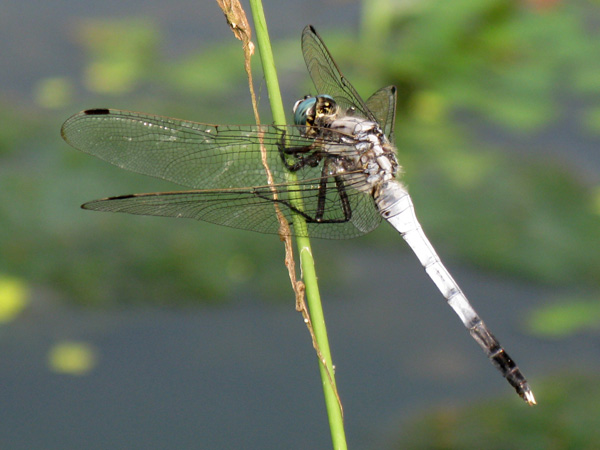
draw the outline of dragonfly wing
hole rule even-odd
[[[314,142],[301,136],[301,130],[295,127],[212,125],[134,112],[111,109],[96,109],[81,112],[68,119],[61,128],[61,134],[67,143],[80,150],[93,155],[124,169],[160,178],[193,188],[204,189],[260,185],[267,184],[266,172],[261,161],[260,141],[265,145],[268,163],[276,182],[285,182],[287,172],[281,163],[278,147],[283,141],[283,135],[288,146],[301,147],[309,145]],[[314,177],[318,170],[313,173],[307,167],[305,177]]]
[[[297,211],[290,202],[290,197],[299,193],[303,200],[302,214],[308,219],[307,230],[292,230],[293,234],[308,235],[312,237],[332,239],[353,238],[367,233],[378,225],[381,219],[374,206],[374,202],[371,196],[347,186],[346,190],[352,210],[352,215],[347,221],[340,206],[340,196],[333,181],[327,187],[325,215],[319,223],[314,222],[317,208],[319,178],[292,185],[288,184],[236,189],[197,190],[127,195],[92,201],[83,205],[84,209],[112,212],[121,212],[133,214],[196,219],[221,225],[265,233],[277,234],[280,230],[275,211],[277,205],[291,225],[293,211]]]
[[[373,114],[391,143],[394,143],[394,131],[396,111],[397,89],[395,86],[388,86],[378,90],[366,101],[366,105]]]
[[[365,103],[352,85],[341,73],[331,54],[314,28],[310,25],[303,30],[302,37],[302,49],[305,61],[310,75],[317,90],[317,94],[326,94],[331,95],[340,106],[345,109],[355,108],[366,118],[370,120],[376,120]]]

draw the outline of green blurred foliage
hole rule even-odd
[[[66,77],[50,77],[38,81],[34,92],[35,102],[44,108],[49,109],[59,109],[71,104],[73,87],[71,82]]]
[[[158,58],[157,51],[160,38],[157,28],[151,20],[142,18],[124,19],[115,21],[93,20],[83,20],[78,28],[79,39],[84,45],[90,59],[85,74],[85,85],[90,91],[100,94],[109,94],[118,95],[132,91],[138,83],[152,78],[154,72],[157,68]]]
[[[561,163],[505,154],[481,140],[477,125],[463,119],[471,116],[504,132],[524,134],[561,125],[565,98],[582,101],[581,132],[597,132],[599,112],[600,41],[592,25],[600,19],[598,10],[586,2],[556,2],[542,9],[524,1],[489,0],[445,2],[382,2],[382,7],[367,11],[359,40],[346,31],[320,30],[334,57],[364,97],[385,84],[397,84],[400,94],[396,137],[400,159],[423,226],[444,256],[452,253],[478,266],[543,283],[599,285],[600,255],[590,243],[600,241],[600,220],[597,191]],[[159,27],[147,18],[124,18],[117,21],[83,21],[76,36],[87,57],[86,69],[69,80],[45,75],[36,94],[42,110],[53,108],[52,120],[8,105],[1,109],[0,148],[3,160],[0,182],[0,222],[5,232],[0,238],[0,271],[58,289],[77,301],[96,303],[132,301],[167,303],[235,298],[250,292],[264,298],[291,298],[279,240],[187,221],[97,214],[79,210],[77,204],[96,197],[175,188],[112,167],[67,148],[57,135],[60,122],[74,112],[73,98],[89,98],[89,106],[111,106],[216,123],[252,123],[252,117],[240,43],[233,38],[225,44],[205,45],[192,54],[174,57],[163,52]],[[282,82],[296,87],[297,98],[312,90],[300,53],[300,26],[288,41],[273,42]],[[321,281],[335,283],[336,264],[333,252],[322,252],[318,265]],[[389,229],[343,245],[380,245],[397,238]],[[252,61],[260,93],[258,55]]]
[[[389,23],[387,37],[376,47],[371,42],[382,34],[376,19],[370,19],[374,24],[363,29],[363,47],[369,47],[368,57],[363,60],[365,69],[372,66],[381,69],[380,79],[388,79],[402,86],[406,105],[410,105],[413,96],[423,90],[435,91],[454,109],[468,109],[499,125],[506,125],[523,131],[548,125],[549,121],[560,117],[562,106],[559,101],[562,94],[568,93],[583,99],[596,98],[596,102],[585,106],[590,111],[597,112],[600,108],[597,97],[600,93],[600,43],[594,24],[600,13],[594,4],[584,1],[538,3],[521,0],[459,0],[451,2],[438,1],[416,2],[400,5],[394,20],[390,21],[389,17],[381,18],[382,22]],[[378,15],[376,8],[370,15]],[[390,15],[384,8],[382,14]]]
[[[528,321],[528,328],[531,333],[542,338],[552,338],[557,339],[566,337],[574,334],[588,331],[597,333],[600,328],[600,302],[597,298],[590,298],[575,297],[564,299],[555,303],[546,305],[533,312]]]
[[[383,23],[390,23],[387,38],[357,61],[362,70],[381,84],[393,83],[400,87],[402,107],[396,129],[397,146],[417,208],[426,228],[433,238],[477,265],[544,282],[599,284],[600,254],[590,242],[600,242],[600,218],[594,206],[594,190],[560,162],[502,155],[481,141],[477,133],[462,120],[465,116],[474,117],[506,133],[526,133],[560,125],[565,106],[564,98],[584,100],[582,116],[590,118],[600,107],[600,83],[592,81],[600,61],[600,41],[592,23],[600,18],[600,11],[588,2],[533,2],[496,0],[460,1],[454,2],[435,1],[401,6],[395,20],[383,19]],[[371,32],[380,36],[381,30],[367,27],[363,28],[363,47],[369,47]],[[582,132],[590,122],[581,121]],[[332,50],[336,56],[342,47]]]
[[[0,172],[19,149],[25,139],[39,135],[39,128],[40,124],[38,115],[29,109],[11,104],[6,103],[0,110],[0,158],[2,158],[2,164],[0,164]],[[0,99],[0,107],[3,103]]]
[[[174,89],[197,96],[228,96],[233,88],[238,89],[245,79],[241,76],[243,69],[243,56],[238,45],[227,44],[217,44],[199,54],[195,54],[179,62],[165,75],[165,79]],[[254,71],[257,67],[258,59],[254,58]],[[207,70],[207,68],[215,68],[219,66],[219,70]]]
[[[538,450],[591,450],[600,448],[600,430],[597,425],[600,418],[598,406],[600,399],[600,386],[598,374],[580,375],[571,372],[548,378],[537,386],[535,394],[539,404],[530,408],[511,397],[504,400],[495,399],[464,407],[442,406],[413,420],[404,427],[401,435],[390,448],[401,449],[458,450],[480,449],[493,450],[515,450],[519,449]]]

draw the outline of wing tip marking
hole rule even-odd
[[[110,114],[110,110],[106,108],[95,108],[93,109],[84,110],[83,113],[83,114],[88,115],[105,115]]]

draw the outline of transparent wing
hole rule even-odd
[[[128,195],[93,201],[82,205],[86,209],[113,212],[194,219],[231,227],[266,233],[278,234],[279,225],[274,209],[276,204],[291,225],[293,211],[298,212],[307,218],[307,230],[292,230],[293,234],[308,235],[312,237],[335,239],[351,238],[365,234],[377,227],[382,218],[376,211],[372,197],[354,189],[350,183],[346,184],[345,189],[351,208],[352,214],[348,221],[342,212],[340,195],[332,179],[328,184],[323,222],[315,223],[309,219],[315,216],[317,208],[319,178],[291,185],[285,184],[237,189],[193,190],[187,191]],[[299,191],[303,201],[303,208],[300,212],[291,205],[290,197]]]
[[[121,168],[171,181],[191,188],[210,189],[250,186],[267,184],[266,172],[261,161],[260,142],[264,143],[268,164],[273,174],[275,183],[287,182],[287,171],[282,164],[278,146],[284,144],[290,147],[308,147],[315,142],[301,136],[301,129],[296,127],[212,125],[140,113],[110,109],[97,109],[80,112],[67,120],[61,130],[62,137],[73,147],[102,159]],[[307,167],[297,173],[299,178],[315,178],[321,176],[320,167]],[[350,147],[344,146],[345,153],[355,151]],[[328,145],[334,147],[336,143],[333,137]]]
[[[340,106],[345,109],[354,108],[364,117],[372,121],[379,123],[388,138],[393,138],[393,130],[395,122],[396,104],[396,86],[388,86],[379,90],[365,102],[352,85],[342,74],[327,48],[314,28],[309,25],[302,32],[302,48],[305,61],[310,75],[317,90],[317,94],[327,94],[332,96]]]
[[[372,230],[381,221],[371,197],[353,186],[352,174],[345,174],[342,192],[331,177],[321,182],[322,165],[306,165],[296,172],[299,181],[297,186],[287,185],[289,173],[282,163],[279,147],[285,144],[286,148],[302,148],[314,145],[314,141],[301,136],[301,127],[211,125],[158,116],[119,110],[98,109],[80,112],[67,120],[61,130],[62,137],[73,147],[96,156],[121,168],[160,178],[199,190],[180,193],[167,193],[134,195],[96,201],[84,205],[88,209],[180,217],[189,217],[244,229],[276,233],[273,205],[275,200],[267,184],[266,172],[261,161],[260,144],[264,143],[268,163],[274,179],[278,200],[289,219],[293,210],[289,201],[290,189],[300,190],[304,206],[303,213],[308,220],[316,218],[318,210],[324,223],[309,225],[310,236],[329,238],[355,237]],[[344,136],[345,143],[337,142],[334,130],[327,130],[328,141],[322,144],[335,153],[348,155],[357,150],[348,141],[348,136]],[[344,206],[350,207],[351,215],[344,213]],[[348,200],[342,206],[341,194]]]
[[[376,122],[376,118],[371,112],[365,103],[355,89],[350,83],[341,73],[331,54],[314,28],[310,24],[303,30],[302,37],[302,49],[305,61],[310,75],[317,90],[317,94],[326,94],[331,95],[334,99],[342,108],[347,109],[354,108],[366,118]]]
[[[397,90],[395,86],[388,86],[378,90],[366,101],[366,105],[373,114],[391,143],[394,143],[394,133],[396,110]]]

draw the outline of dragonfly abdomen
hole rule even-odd
[[[405,188],[397,181],[383,183],[375,198],[378,207],[382,215],[402,236],[416,255],[429,276],[438,288],[448,303],[459,317],[471,335],[484,351],[490,360],[524,400],[531,405],[535,404],[535,398],[525,378],[517,366],[486,326],[472,306],[456,282],[442,263],[437,253],[424,233],[415,213],[411,198]]]

